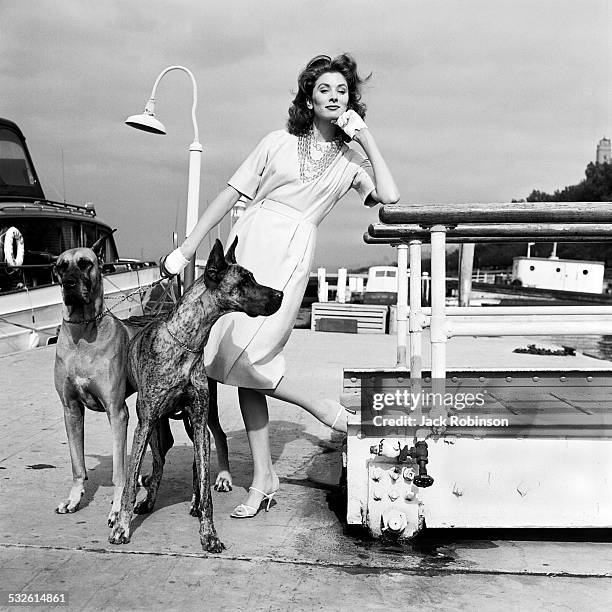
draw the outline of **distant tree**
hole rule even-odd
[[[526,198],[526,202],[589,202],[612,201],[612,163],[598,163],[590,162],[586,168],[585,177],[578,185],[568,186],[551,194],[535,190]],[[524,243],[482,244],[476,249],[474,265],[478,267],[498,268],[511,266],[513,257],[526,254],[526,247]],[[557,253],[559,257],[566,258],[604,261],[607,267],[612,267],[612,246],[608,243],[583,243],[559,243]],[[538,243],[530,250],[533,256],[546,257],[550,255],[551,247],[550,243]]]
[[[585,171],[585,178],[577,185],[565,187],[563,190],[557,190],[551,195],[535,190],[527,197],[527,202],[560,202],[565,201],[570,202],[589,201],[593,202],[612,201],[612,164],[608,163],[596,163],[590,162]]]

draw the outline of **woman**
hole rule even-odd
[[[228,239],[228,244],[239,237],[236,253],[237,262],[252,271],[259,283],[284,291],[283,305],[274,316],[250,318],[241,313],[226,314],[213,327],[205,353],[207,374],[211,379],[239,387],[239,401],[254,462],[253,480],[247,498],[230,516],[237,518],[251,518],[266,501],[266,510],[280,483],[271,463],[266,395],[298,405],[335,430],[346,432],[346,415],[341,405],[334,400],[303,397],[298,391],[295,375],[286,373],[282,350],[289,337],[307,285],[315,248],[316,227],[350,188],[356,189],[366,205],[396,203],[399,199],[398,189],[372,135],[363,121],[366,106],[361,102],[360,87],[364,81],[358,76],[356,63],[351,56],[344,54],[333,59],[323,55],[313,58],[299,76],[297,94],[290,107],[287,129],[272,132],[264,138],[229,180],[228,185],[207,208],[192,231],[179,248],[168,255],[163,264],[168,274],[177,274],[185,267],[204,237],[243,196],[253,202],[235,225]],[[360,145],[367,157],[345,145],[352,139]]]

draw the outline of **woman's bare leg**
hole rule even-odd
[[[267,402],[266,397],[258,391],[249,389],[239,388],[238,392],[241,412],[245,425],[253,459],[254,466],[252,487],[267,493],[274,491],[278,488],[278,478],[274,471],[271,458],[269,439],[269,422]],[[262,494],[250,490],[247,498],[243,503],[254,508],[258,508],[262,500]]]
[[[290,375],[286,374],[280,381],[275,390],[263,390],[262,392],[270,396],[299,406],[307,411],[324,424],[329,426],[338,431],[343,432],[347,432],[347,414],[338,401],[332,399],[311,397],[303,392],[295,379]]]
[[[335,400],[320,398],[312,398],[300,391],[297,382],[289,376],[285,375],[274,390],[256,390],[239,388],[238,393],[241,412],[245,425],[253,459],[254,470],[253,474],[252,487],[267,493],[275,491],[278,487],[278,478],[274,471],[271,458],[269,439],[269,419],[266,395],[294,404],[306,410],[324,424],[331,426],[336,430],[346,432],[347,428],[347,418],[346,413],[340,404]],[[243,503],[253,508],[258,508],[263,498],[262,494],[251,490]]]

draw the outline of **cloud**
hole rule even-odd
[[[129,129],[122,124],[127,115],[142,111],[156,76],[166,65],[185,64],[196,74],[199,92],[198,119],[204,150],[202,174],[202,208],[266,132],[283,127],[298,72],[308,58],[318,53],[353,52],[363,73],[374,73],[363,94],[368,106],[368,122],[399,184],[403,202],[500,201],[527,195],[533,188],[551,190],[579,181],[600,137],[611,132],[611,33],[609,4],[603,0],[581,3],[555,0],[450,2],[439,0],[353,0],[255,3],[244,0],[230,3],[193,1],[99,2],[41,0],[31,3],[4,0],[0,5],[0,115],[15,120],[24,130],[45,189],[62,196],[62,149],[67,195],[77,202],[94,200],[102,217],[120,228],[117,238],[122,254],[156,258],[167,248],[173,228],[183,223],[187,184],[187,148],[193,137],[190,119],[191,84],[184,74],[171,73],[159,84],[157,110],[169,133],[159,138]],[[348,198],[321,225],[316,263],[336,264],[385,256],[391,249],[361,245],[361,235],[376,215]]]

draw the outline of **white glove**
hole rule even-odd
[[[185,258],[179,247],[165,257],[161,262],[162,273],[166,273],[170,276],[176,275],[182,272],[189,262],[189,260]]]
[[[367,126],[360,116],[353,110],[347,110],[339,116],[335,123],[339,127],[353,140],[356,131],[367,127]]]

